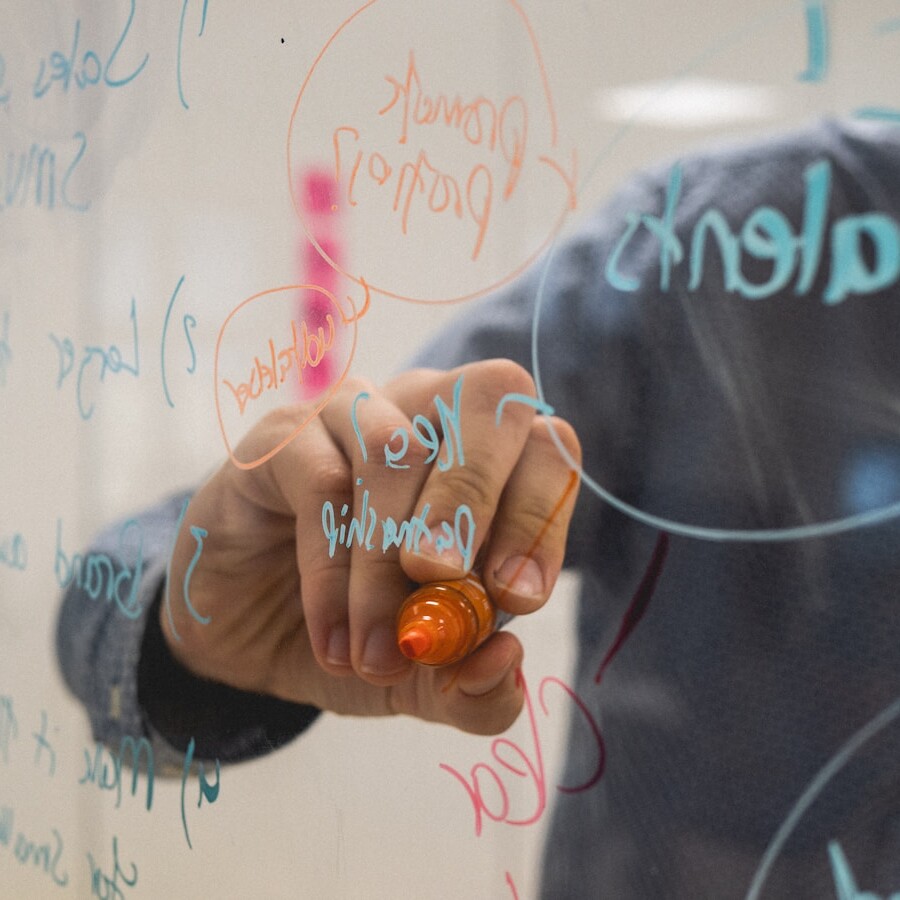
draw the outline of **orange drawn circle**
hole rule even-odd
[[[312,93],[311,86],[326,57],[335,52],[335,44],[352,29],[363,27],[360,20],[378,3],[385,5],[383,0],[369,0],[342,22],[318,53],[302,83],[292,111],[287,138],[287,175],[293,206],[309,240],[328,265],[352,282],[367,284],[371,290],[383,296],[410,302],[434,304],[451,303],[472,299],[497,289],[518,277],[544,252],[561,228],[566,218],[577,206],[576,178],[577,157],[573,149],[568,159],[557,151],[558,131],[555,108],[547,74],[535,32],[528,17],[517,0],[503,0],[523,30],[540,87],[541,101],[549,133],[552,153],[536,154],[529,162],[544,176],[558,180],[563,197],[558,215],[552,221],[546,235],[537,237],[534,244],[525,251],[525,257],[503,267],[502,274],[488,276],[487,283],[476,287],[451,288],[441,295],[421,296],[372,277],[373,273],[358,265],[353,266],[353,271],[333,258],[317,238],[313,224],[308,219],[304,204],[298,194],[296,174],[300,167],[295,164],[294,157],[298,142],[295,137],[300,111],[305,99]],[[372,235],[384,230],[384,220],[367,223],[366,233]],[[386,164],[377,151],[369,156],[369,167]],[[377,179],[379,174],[372,172],[371,176]],[[345,220],[348,210],[343,209]]]
[[[231,311],[221,326],[216,343],[214,357],[214,379],[217,422],[229,457],[236,467],[246,470],[253,469],[271,459],[296,437],[316,418],[344,381],[349,371],[355,353],[357,337],[357,323],[360,313],[347,317],[336,298],[324,288],[311,284],[300,284],[267,289],[247,298]],[[275,445],[249,460],[240,460],[236,454],[236,447],[230,439],[221,402],[220,365],[220,354],[226,332],[235,321],[241,322],[244,313],[253,305],[287,294],[287,302],[293,304],[297,291],[315,291],[327,297],[339,314],[341,326],[352,326],[352,336],[351,345],[341,374],[320,396],[295,428]]]

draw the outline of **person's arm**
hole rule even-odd
[[[162,770],[171,765],[180,770],[182,755],[193,738],[197,757],[236,760],[266,753],[298,734],[318,716],[317,710],[242,691],[197,678],[173,659],[158,624],[169,557],[178,521],[191,495],[180,493],[161,502],[132,519],[113,524],[95,539],[86,555],[108,556],[115,571],[140,571],[140,588],[127,615],[116,604],[90,594],[88,583],[73,581],[62,597],[56,639],[58,660],[66,683],[86,708],[94,738],[115,750],[126,737],[147,739],[153,748],[155,763]]]
[[[266,464],[245,471],[228,462],[194,495],[175,545],[171,573],[171,602],[160,618],[166,642],[177,660],[201,678],[348,715],[383,715],[401,713],[479,733],[503,731],[517,715],[524,697],[517,676],[523,649],[512,633],[498,632],[462,662],[439,669],[415,665],[397,648],[396,612],[414,584],[459,577],[477,563],[490,596],[509,614],[527,614],[544,604],[559,573],[578,482],[550,439],[547,424],[528,403],[509,403],[499,428],[495,416],[505,397],[534,393],[530,377],[521,367],[503,359],[482,361],[448,371],[412,369],[381,388],[350,380],[341,385],[322,412]],[[235,450],[238,458],[256,459],[294,433],[309,412],[303,407],[288,407],[264,418]],[[557,419],[554,426],[574,458],[579,456],[578,441],[568,424]],[[438,453],[417,437],[430,429],[445,438]],[[194,528],[208,531],[198,558]]]
[[[637,342],[639,305],[632,295],[611,289],[605,268],[631,212],[662,211],[668,168],[630,181],[570,239],[558,246],[528,274],[492,299],[464,304],[455,323],[417,355],[417,363],[445,371],[465,361],[502,357],[516,362],[539,379],[545,401],[575,428],[587,453],[586,469],[615,490],[621,485],[620,461],[630,460],[629,471],[638,468],[628,439],[641,416]],[[234,673],[226,660],[200,679],[197,652],[165,631],[160,602],[166,564],[182,502],[179,498],[146,515],[147,530],[160,538],[155,558],[148,553],[142,604],[146,613],[134,621],[121,618],[111,606],[96,603],[74,588],[65,599],[60,627],[60,656],[67,679],[89,710],[95,733],[109,742],[124,733],[164,734],[181,749],[192,736],[205,753],[231,759],[262,753],[298,733],[315,717],[311,706],[290,702],[301,698],[284,683],[277,693],[288,704],[261,702],[273,685],[260,683],[245,691],[234,688]],[[295,443],[304,447],[318,434],[317,447],[345,467],[358,446],[356,435],[346,433],[350,420],[345,402],[341,413],[325,415]],[[453,381],[445,379],[414,395],[387,398],[395,426],[426,412],[436,392],[449,401]],[[624,269],[641,273],[646,291],[658,276],[659,248],[654,238],[645,236],[630,243]],[[211,530],[220,517],[214,502],[198,517],[196,504],[182,529],[180,572],[187,570],[196,545],[187,531],[191,523]],[[304,525],[291,538],[300,553],[300,537],[322,550],[327,544],[321,527],[321,511],[327,490],[312,502]],[[566,559],[576,563],[595,553],[596,529],[575,524]],[[325,629],[312,655],[345,689],[347,666],[328,667]],[[413,566],[394,569],[391,605],[411,573],[420,579],[437,570]],[[243,480],[226,466],[204,493],[204,502],[226,482]],[[538,453],[551,460],[554,471],[569,472],[554,448],[544,446]],[[505,438],[489,416],[482,416],[485,433]],[[382,486],[388,492],[397,486],[396,473],[389,473]],[[402,512],[381,504],[381,512],[402,521]],[[215,628],[200,628],[194,639],[213,636]],[[314,462],[305,479],[312,482],[322,459]],[[556,501],[564,488],[562,479],[551,487]],[[360,662],[361,644],[348,669],[353,673]],[[211,559],[208,544],[199,567],[201,572]],[[198,592],[195,607],[208,613]],[[529,429],[541,427],[536,417],[529,418]],[[531,391],[535,386],[527,378],[519,385]],[[383,458],[373,472],[383,477]],[[334,477],[334,466],[325,462],[328,477]],[[337,496],[346,486],[330,496],[338,510]],[[470,378],[465,389],[468,396],[474,385]],[[192,633],[198,622],[186,621]],[[259,478],[255,485],[272,488]],[[336,604],[346,612],[346,599]]]
[[[123,617],[110,604],[97,603],[73,586],[64,597],[58,636],[59,654],[66,680],[88,709],[96,737],[114,745],[125,734],[152,736],[160,753],[181,751],[193,736],[202,755],[234,759],[262,754],[301,731],[316,716],[312,706],[279,700],[263,702],[264,692],[239,690],[222,682],[230,673],[204,679],[175,659],[189,657],[185,647],[173,654],[174,635],[165,636],[160,617],[166,568],[185,497],[177,497],[140,516],[149,540],[144,553],[146,568],[142,583],[142,615],[133,621]],[[634,182],[554,253],[545,280],[542,264],[493,298],[464,304],[457,321],[417,355],[416,364],[447,370],[464,361],[504,357],[532,371],[532,338],[537,298],[541,300],[539,326],[540,376],[547,400],[589,437],[588,448],[615,448],[615,433],[603,431],[601,420],[593,414],[607,394],[621,394],[621,386],[608,379],[596,384],[587,363],[598,332],[628,334],[629,305],[620,297],[604,297],[603,266],[606,249],[617,239],[625,210],[651,202],[660,182],[646,179]],[[211,529],[210,522],[197,520],[191,515],[184,525],[182,572],[189,563],[196,545],[187,532],[190,523]],[[324,548],[320,498],[305,531]],[[575,559],[594,548],[578,543],[591,529],[579,528],[568,558]],[[409,408],[406,420],[428,409],[435,391],[422,393],[421,410]],[[627,356],[627,338],[617,338],[605,349]],[[552,448],[553,464],[567,479],[568,467]],[[115,554],[114,528],[99,544]],[[486,433],[498,433],[490,415],[484,418]],[[553,487],[556,501],[566,486],[562,480]],[[506,661],[511,663],[520,651],[512,647]],[[607,356],[608,368],[626,371]],[[443,394],[448,401],[452,392],[447,381]],[[533,384],[525,378],[524,389],[533,391]],[[196,607],[205,613],[203,601],[196,599]],[[465,384],[467,394],[474,387],[471,379]],[[350,422],[344,409],[343,428]]]
[[[524,615],[544,603],[559,572],[575,492],[570,470],[547,439],[547,428],[528,405],[515,404],[497,430],[494,416],[503,396],[533,391],[527,372],[499,359],[448,372],[419,370],[401,375],[382,390],[355,383],[344,384],[318,419],[266,465],[246,472],[227,462],[189,501],[177,497],[138,518],[140,552],[113,527],[90,550],[131,568],[143,557],[139,615],[133,618],[73,587],[64,598],[58,628],[59,656],[66,680],[87,708],[96,737],[113,746],[125,736],[151,738],[161,763],[175,760],[193,738],[196,756],[233,760],[264,753],[300,732],[320,709],[363,715],[404,713],[478,732],[502,731],[517,715],[523,699],[517,676],[523,650],[513,634],[497,633],[462,663],[436,671],[415,665],[400,654],[392,631],[396,610],[412,584],[460,574],[479,556],[488,588],[508,612]],[[384,447],[399,428],[413,435],[413,418],[427,415],[437,430],[443,429],[437,396],[454,407],[465,457],[446,467],[433,464],[414,438],[401,469],[389,468]],[[323,528],[324,510],[353,506],[354,492],[380,526],[374,542],[330,540]],[[278,444],[306,412],[292,406],[267,417],[249,433],[240,451]],[[466,558],[430,539],[427,527],[446,535],[446,522],[466,544]],[[556,424],[576,458],[579,451],[574,433],[561,421]],[[416,540],[389,542],[390,522],[411,535]],[[165,591],[166,568],[171,556],[170,589]],[[204,531],[201,549],[194,530]]]

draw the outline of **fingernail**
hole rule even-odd
[[[464,568],[464,563],[462,555],[459,549],[453,541],[449,539],[442,528],[432,528],[430,532],[430,540],[422,540],[415,550],[418,554],[454,570],[460,570]]]
[[[395,629],[386,623],[373,627],[366,640],[360,664],[361,671],[366,674],[380,676],[385,676],[393,674],[408,665],[408,660],[402,656],[397,644]]]
[[[333,627],[329,635],[326,652],[326,661],[330,664],[336,666],[348,666],[350,663],[350,652],[349,629],[344,622]]]
[[[543,598],[545,589],[543,573],[540,567],[534,559],[526,556],[516,556],[508,559],[495,571],[494,576],[499,587],[505,591],[527,600],[535,600]]]

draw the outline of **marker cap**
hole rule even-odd
[[[470,653],[491,634],[495,626],[495,610],[481,582],[472,575],[462,579],[423,585],[409,596],[400,609],[397,622],[397,639],[400,650],[409,658],[421,664],[437,666],[449,664],[460,660]]]

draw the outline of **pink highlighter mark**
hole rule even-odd
[[[344,255],[336,187],[332,173],[326,167],[308,169],[300,173],[296,192],[303,205],[302,212],[314,239],[331,260],[339,265]],[[305,236],[298,246],[297,259],[300,283],[317,285],[337,297],[339,273]],[[307,322],[313,331],[326,325],[326,316],[332,311],[330,301],[318,291],[300,290],[298,297],[298,312],[300,320]],[[327,357],[296,386],[299,399],[305,400],[317,395],[335,379],[334,361]]]

